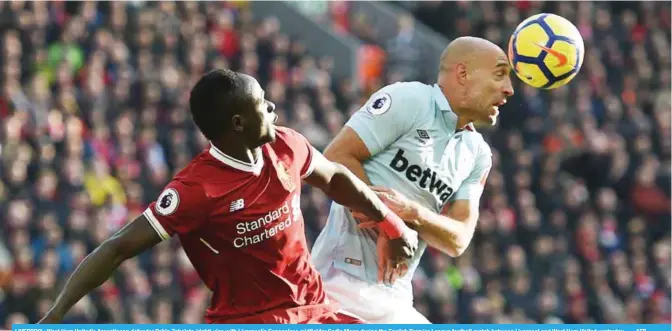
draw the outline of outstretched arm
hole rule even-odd
[[[473,236],[478,221],[480,200],[492,163],[489,147],[484,146],[484,150],[476,162],[470,174],[454,194],[452,204],[445,207],[440,214],[422,206],[415,202],[408,199],[398,192],[384,188],[375,188],[382,200],[405,221],[407,225],[416,230],[427,243],[453,257],[461,255],[467,248]]]
[[[106,281],[112,273],[122,262],[143,252],[159,243],[161,238],[145,217],[141,215],[105,241],[82,261],[71,276],[52,307],[39,323],[44,324],[59,323],[70,308],[83,297]]]
[[[364,214],[371,220],[376,222],[380,230],[390,239],[389,253],[386,267],[379,266],[380,275],[385,274],[388,282],[392,282],[391,278],[392,272],[400,267],[405,261],[413,256],[418,245],[417,234],[409,229],[399,217],[384,204],[374,191],[342,165],[329,161],[317,150],[312,151],[312,172],[304,179],[310,184],[320,189],[335,201],[340,204]]]
[[[452,257],[460,256],[467,248],[473,236],[478,218],[478,200],[457,200],[440,214],[434,212],[407,198],[402,194],[394,190],[381,187],[374,187],[381,200],[403,219],[409,227],[417,231],[420,236],[431,246],[438,249]],[[361,220],[367,220],[361,225],[365,227],[369,226],[370,222],[368,217],[358,212],[353,212],[353,216]]]
[[[382,221],[386,216],[390,210],[370,188],[343,165],[328,160],[318,151],[314,150],[312,160],[314,169],[311,174],[305,179],[307,183],[320,189],[331,198],[338,203],[352,209],[357,210],[364,214],[370,219],[377,222]]]

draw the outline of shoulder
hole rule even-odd
[[[463,140],[467,145],[470,150],[474,153],[476,157],[486,157],[488,158],[492,156],[492,151],[490,146],[485,140],[482,134],[476,131],[472,126],[472,130],[465,130],[463,133]]]
[[[414,82],[398,82],[387,85],[377,91],[379,92],[386,91],[394,93],[411,95],[415,93],[413,92],[431,91],[432,86],[419,82],[412,81]]]
[[[275,126],[276,136],[276,140],[270,144],[273,148],[282,147],[294,147],[298,145],[296,144],[303,145],[308,144],[307,139],[300,133],[293,129],[287,127],[279,126]]]
[[[284,155],[292,155],[301,159],[305,156],[310,156],[313,148],[309,141],[300,133],[290,128],[278,126],[276,128],[276,140],[267,146],[273,150],[275,154],[279,156]]]
[[[420,92],[420,93],[425,92],[428,96],[431,91],[432,86],[420,82],[414,81],[407,82],[398,82],[391,84],[387,85],[379,90],[378,92],[387,92],[394,93],[400,95],[404,95],[410,97],[414,96],[418,97],[417,93]]]
[[[208,199],[228,193],[230,186],[241,180],[241,172],[224,164],[207,150],[197,156],[183,169],[174,176],[166,188],[173,188],[188,192],[190,200]]]
[[[279,140],[283,140],[295,138],[299,137],[303,137],[300,133],[293,129],[288,127],[280,126],[275,126],[276,136],[276,141]]]
[[[213,155],[210,149],[207,149],[196,156],[181,170],[173,177],[173,181],[178,181],[191,184],[189,185],[199,185],[203,186],[212,176],[216,176],[220,173],[226,172],[227,168],[222,167],[222,162]]]
[[[169,216],[178,213],[203,208],[208,204],[209,199],[204,186],[202,182],[188,179],[177,175],[173,180],[171,180],[157,198],[154,208],[158,215],[165,216]]]
[[[216,164],[208,160],[201,154],[195,158],[183,169],[174,176],[169,183],[166,188],[170,190],[170,188],[187,191],[191,194],[200,193],[205,196],[205,183],[207,183],[207,178],[216,173],[215,168]]]
[[[424,102],[428,102],[431,97],[431,86],[418,82],[398,82],[386,86],[371,95],[364,108],[369,112],[375,115],[383,114],[394,107],[404,107],[410,105],[417,106]]]

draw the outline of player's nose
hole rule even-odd
[[[506,79],[506,83],[504,84],[502,92],[507,97],[514,95],[514,89],[512,85],[512,83],[510,79]]]

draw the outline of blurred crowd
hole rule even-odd
[[[366,19],[344,6],[330,3],[335,27],[387,50],[387,63],[376,86],[356,90],[351,78],[334,75],[332,58],[315,58],[300,40],[280,33],[278,20],[253,18],[246,2],[11,2],[0,2],[0,27],[2,42],[0,89],[0,323],[8,330],[13,323],[34,322],[48,309],[73,268],[102,241],[142,212],[173,175],[208,144],[189,120],[187,105],[189,88],[210,68],[227,67],[258,77],[270,100],[277,104],[281,123],[300,130],[317,148],[323,149],[372,90],[395,79],[421,79],[431,83],[432,77],[413,77],[413,66],[422,60],[422,51],[408,51],[417,20],[450,38],[462,35],[484,36],[504,47],[512,30],[524,18],[540,11],[555,12],[575,22],[585,39],[586,56],[581,73],[570,85],[547,93],[516,83],[517,93],[502,109],[499,127],[481,130],[493,147],[495,164],[484,194],[477,233],[468,251],[456,260],[429,250],[415,279],[416,307],[435,323],[670,323],[670,114],[670,2],[419,2],[411,6],[412,14],[400,19],[399,35],[392,40],[375,40],[375,26],[366,26]],[[171,240],[136,258],[125,262],[112,278],[73,308],[65,323],[199,323],[210,298],[176,240]],[[322,192],[306,189],[302,201],[309,241],[313,241],[326,220],[329,204]]]

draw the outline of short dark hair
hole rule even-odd
[[[199,129],[207,139],[212,140],[219,138],[231,124],[231,118],[235,113],[237,107],[240,107],[245,98],[245,81],[240,77],[238,73],[228,69],[215,69],[202,76],[194,86],[190,93],[189,105],[193,120]]]

